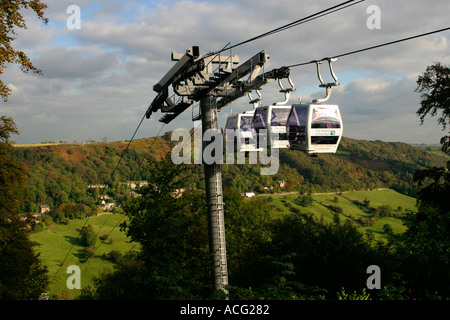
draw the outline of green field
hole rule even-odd
[[[392,190],[377,190],[375,191],[356,191],[337,194],[312,194],[313,202],[311,206],[306,207],[301,205],[298,200],[299,193],[292,193],[281,195],[262,195],[259,197],[266,198],[271,197],[273,200],[269,202],[273,209],[273,218],[281,218],[287,214],[292,214],[292,208],[296,208],[305,213],[310,213],[320,220],[322,217],[325,222],[333,222],[334,213],[330,208],[333,206],[342,208],[342,214],[338,214],[342,225],[348,221],[363,231],[367,231],[371,232],[378,238],[384,235],[383,226],[388,223],[391,226],[394,233],[399,233],[404,232],[406,228],[398,217],[408,210],[415,211],[416,199],[399,193]],[[364,209],[355,204],[356,201],[361,203],[365,200],[371,201],[369,207],[375,209],[383,205],[392,207],[392,216],[378,218],[373,216],[373,212]]]
[[[113,264],[103,256],[114,250],[124,253],[130,250],[137,249],[138,245],[134,243],[129,243],[125,234],[121,232],[119,227],[113,228],[123,216],[116,214],[110,214],[89,218],[86,223],[86,219],[78,220],[71,220],[69,225],[53,224],[51,229],[39,233],[31,234],[30,239],[40,244],[37,248],[39,252],[42,263],[48,267],[50,278],[53,280],[49,290],[50,293],[56,293],[62,295],[66,298],[76,298],[79,294],[81,290],[68,290],[66,284],[67,278],[71,275],[66,273],[67,267],[71,265],[76,265],[80,267],[81,271],[81,287],[84,288],[92,283],[92,278],[97,275],[103,270],[112,268]],[[78,244],[76,240],[80,230],[85,223],[92,226],[99,236],[111,233],[106,241],[98,239],[95,245],[95,255],[86,262],[82,262],[84,247]],[[61,265],[67,255],[65,263]]]
[[[67,299],[74,299],[80,294],[80,290],[67,290],[66,282],[70,274],[65,273],[69,265],[78,265],[81,270],[81,283],[82,289],[92,284],[92,278],[104,270],[112,268],[113,264],[103,256],[114,250],[123,253],[138,248],[138,244],[129,242],[126,236],[116,225],[123,216],[116,214],[109,214],[82,220],[71,220],[68,225],[53,224],[51,229],[38,233],[32,234],[30,239],[40,244],[38,248],[42,262],[48,267],[50,276],[53,280],[48,292],[58,294]],[[338,194],[317,194],[311,195],[314,201],[311,206],[305,207],[298,202],[299,193],[294,193],[279,195],[259,195],[263,198],[273,197],[269,204],[272,208],[272,217],[276,219],[281,218],[285,215],[292,214],[292,209],[296,208],[305,213],[311,213],[318,219],[322,218],[326,222],[332,222],[334,214],[330,209],[331,206],[339,206],[343,212],[339,214],[342,225],[348,220],[362,231],[372,232],[378,240],[384,236],[383,225],[389,224],[395,234],[406,230],[400,219],[393,217],[373,218],[373,215],[357,206],[354,201],[363,202],[366,198],[370,203],[370,207],[377,208],[382,205],[389,205],[394,215],[400,215],[407,209],[415,211],[415,199],[390,190],[380,190],[376,191],[357,191]],[[76,242],[79,232],[85,223],[92,226],[99,236],[112,232],[106,241],[97,240],[95,247],[95,255],[86,262],[82,262],[84,247]],[[372,223],[369,227],[360,222],[372,219]],[[61,265],[67,254],[67,260]],[[114,243],[108,242],[111,237]]]

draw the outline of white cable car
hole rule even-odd
[[[227,118],[224,135],[225,135],[225,142],[227,147],[230,143],[234,144],[234,151],[241,152],[259,151],[256,144],[256,136],[251,126],[253,117],[253,111],[248,111],[243,113],[232,115]]]
[[[338,105],[329,105],[321,104],[329,99],[331,95],[332,87],[339,85],[337,77],[334,72],[332,66],[332,62],[336,59],[327,58],[329,66],[330,73],[334,81],[330,83],[325,83],[320,73],[319,66],[322,61],[315,61],[316,65],[317,73],[320,83],[320,87],[326,88],[326,94],[325,98],[313,100],[311,104],[303,104],[293,105],[289,117],[287,127],[287,132],[290,149],[303,151],[309,154],[326,153],[334,153],[336,152],[343,134],[343,124]]]
[[[335,153],[339,145],[343,131],[343,124],[339,109],[337,105],[305,104],[293,105],[288,119],[287,130],[290,149],[303,151],[309,154],[326,153]]]
[[[293,83],[289,76],[288,80],[291,88],[285,89],[282,84],[280,79],[278,79],[278,83],[281,89],[280,92],[284,93],[285,99],[284,101],[275,103],[272,105],[256,107],[254,113],[252,124],[252,128],[254,129],[258,139],[258,146],[265,147],[269,149],[275,148],[277,149],[289,147],[289,142],[286,129],[287,129],[287,122],[291,107],[284,105],[289,101],[290,93],[295,90]],[[253,101],[261,101],[259,92],[257,91],[259,99]],[[265,146],[261,141],[267,141]]]
[[[267,138],[267,148],[289,148],[289,142],[286,129],[287,122],[291,108],[291,106],[286,106],[270,105],[256,108],[252,122],[252,126],[258,139],[258,146],[265,147],[262,142]],[[278,138],[277,136],[273,134],[278,134]]]

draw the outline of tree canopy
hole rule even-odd
[[[23,72],[31,72],[41,74],[41,71],[33,65],[30,59],[24,51],[14,49],[12,44],[17,34],[17,28],[22,29],[26,29],[27,27],[25,20],[20,11],[22,9],[30,9],[35,12],[39,19],[46,23],[48,22],[48,19],[44,17],[44,11],[48,6],[39,0],[33,0],[29,1],[23,0],[2,0],[0,3],[0,75],[4,73],[4,70],[8,64],[18,64]],[[0,78],[0,95],[6,103],[11,90]]]
[[[448,125],[450,130],[450,69],[449,67],[438,62],[432,65],[427,67],[425,72],[418,77],[416,92],[421,92],[421,107],[417,111],[423,124],[425,117],[429,115],[433,117],[439,114],[438,122],[445,131]],[[450,153],[450,133],[441,139],[442,149],[445,153]]]
[[[29,240],[26,231],[26,222],[19,214],[19,209],[22,198],[25,185],[25,171],[21,164],[14,159],[12,153],[12,148],[9,143],[9,139],[12,134],[18,133],[12,118],[0,117],[0,271],[0,299],[37,299],[45,289],[48,283],[48,277],[46,268],[42,267],[39,258],[35,251],[35,244]]]
[[[415,295],[421,297],[431,296],[436,298],[450,296],[450,291],[448,285],[450,281],[450,256],[448,248],[450,248],[450,209],[448,199],[450,192],[450,161],[444,166],[430,166],[415,172],[414,179],[419,185],[417,195],[418,213],[407,215],[404,220],[408,229],[400,238],[398,244],[400,256],[407,256],[402,262],[405,279],[414,284]],[[450,123],[450,67],[437,63],[426,68],[425,72],[419,76],[417,82],[418,86],[416,90],[421,93],[421,107],[417,112],[423,122],[426,116],[434,116],[440,112],[438,122],[445,130]],[[441,140],[442,150],[450,155],[450,135],[446,135]]]

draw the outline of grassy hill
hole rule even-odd
[[[411,181],[415,170],[422,169],[428,166],[443,166],[449,158],[443,154],[401,143],[357,140],[344,137],[336,154],[324,154],[314,158],[297,151],[282,149],[280,153],[280,166],[277,174],[268,176],[260,176],[260,165],[245,164],[223,165],[223,182],[225,187],[229,186],[241,192],[262,192],[268,187],[273,187],[277,192],[286,191],[299,191],[307,193],[329,192],[384,188],[389,188],[413,197],[418,187]],[[164,137],[142,139],[133,141],[116,170],[120,158],[128,143],[128,141],[67,144],[15,145],[15,158],[24,165],[28,173],[28,186],[22,208],[22,212],[37,212],[40,205],[46,204],[53,208],[64,203],[82,203],[91,207],[97,201],[95,193],[87,187],[92,184],[105,184],[109,181],[108,196],[120,201],[126,193],[123,184],[130,180],[151,180],[145,168],[146,158],[159,159],[167,153],[174,144],[165,133]],[[204,189],[203,165],[188,165],[189,175],[185,187]],[[278,189],[278,181],[286,181],[286,188],[282,190]]]
[[[268,202],[272,209],[274,218],[281,218],[285,215],[299,210],[303,213],[311,213],[317,218],[327,222],[332,222],[336,213],[339,217],[341,224],[350,223],[359,228],[362,232],[367,231],[373,233],[377,240],[385,234],[383,227],[386,223],[391,226],[394,233],[400,233],[406,230],[399,217],[407,210],[416,211],[415,205],[416,199],[399,193],[393,190],[385,189],[386,190],[366,191],[356,191],[335,193],[317,194],[310,194],[313,200],[311,204],[307,206],[302,205],[302,197],[297,193],[290,193],[278,195],[260,195],[264,199],[270,199]],[[383,206],[389,206],[390,210],[389,216],[380,216],[380,210],[376,210]],[[365,200],[369,202],[368,208],[361,206]],[[332,209],[337,207],[341,208],[338,213]]]
[[[110,214],[78,220],[70,220],[68,225],[53,224],[49,230],[32,234],[31,239],[40,244],[38,248],[43,264],[47,266],[51,277],[57,274],[50,288],[50,293],[55,293],[66,299],[76,298],[81,290],[67,290],[66,281],[69,276],[66,272],[68,265],[78,265],[81,270],[81,284],[83,288],[92,284],[92,278],[104,270],[113,268],[113,263],[106,258],[111,251],[117,251],[123,254],[130,250],[138,249],[138,244],[130,243],[124,233],[120,231],[118,227],[114,228],[123,216],[118,214]],[[401,194],[392,190],[376,190],[374,191],[354,191],[337,194],[332,193],[326,194],[312,194],[313,201],[311,205],[306,207],[302,205],[298,193],[263,195],[259,196],[267,201],[272,210],[272,218],[277,219],[293,212],[293,208],[305,213],[311,213],[319,219],[329,222],[333,221],[334,214],[330,207],[335,206],[341,207],[343,212],[339,214],[342,225],[349,220],[363,232],[367,231],[373,233],[377,240],[386,235],[382,227],[386,224],[390,224],[394,233],[404,232],[405,228],[397,216],[406,210],[415,210],[415,199]],[[87,262],[83,262],[83,253],[84,247],[76,240],[80,230],[85,224],[92,226],[99,236],[112,232],[106,241],[97,240],[95,254]],[[374,209],[388,205],[392,208],[392,216],[374,218]],[[369,209],[362,209],[359,204],[365,200],[370,202]],[[61,264],[68,253],[67,259],[62,267]],[[111,244],[109,239],[114,239]]]
[[[445,155],[401,143],[390,143],[379,141],[364,141],[344,138],[336,154],[327,154],[312,158],[305,154],[290,150],[280,150],[280,167],[277,174],[270,176],[260,176],[260,165],[226,165],[222,166],[224,187],[231,187],[241,192],[253,191],[266,200],[274,219],[296,212],[310,213],[325,221],[333,221],[338,217],[341,224],[350,223],[363,232],[368,231],[378,240],[385,235],[385,226],[389,225],[394,233],[404,232],[405,228],[399,218],[406,210],[415,210],[415,200],[413,196],[417,186],[411,181],[415,170],[430,166],[442,166],[448,159]],[[15,146],[15,158],[24,165],[28,173],[28,185],[22,212],[37,212],[41,204],[47,204],[53,209],[68,203],[80,203],[92,208],[98,203],[98,190],[88,188],[89,184],[105,184],[110,181],[106,193],[118,206],[130,193],[126,186],[126,181],[152,180],[145,168],[145,159],[160,159],[175,144],[165,137],[134,140],[119,166],[115,169],[128,141],[76,144],[55,144]],[[51,277],[55,276],[49,291],[70,299],[78,296],[79,290],[67,290],[67,266],[74,264],[81,268],[82,288],[92,284],[92,278],[103,270],[110,268],[114,265],[107,257],[110,251],[124,252],[137,248],[116,227],[106,241],[97,240],[94,255],[87,262],[83,262],[83,247],[76,239],[86,220],[72,220],[66,225],[53,223],[49,230],[30,235],[33,240],[40,244],[38,248],[44,265],[48,266]],[[88,222],[100,236],[109,233],[122,217],[118,213],[90,218]],[[184,187],[204,189],[203,165],[188,165],[187,179]],[[305,206],[299,193],[311,195],[312,202]],[[352,191],[387,188],[391,190],[365,191]],[[286,188],[279,188],[279,181],[285,181]],[[276,194],[264,193],[273,190]],[[65,263],[61,265],[67,255]]]
[[[67,267],[71,265],[76,265],[80,267],[81,271],[81,284],[82,288],[92,284],[92,278],[105,269],[112,268],[113,264],[107,257],[108,253],[115,251],[121,252],[122,254],[130,250],[138,249],[137,243],[129,243],[127,237],[118,227],[114,228],[123,216],[118,214],[110,214],[78,220],[71,220],[69,224],[65,225],[61,224],[53,224],[50,229],[42,232],[31,234],[30,238],[39,244],[38,249],[42,263],[48,267],[50,277],[54,278],[50,287],[50,293],[55,293],[69,299],[77,297],[81,290],[68,290],[66,284],[67,279],[70,275],[66,273]],[[94,256],[90,258],[87,262],[83,262],[83,252],[84,248],[77,239],[80,230],[85,224],[92,226],[94,230],[98,233],[99,237],[111,233],[105,241],[98,239],[94,247],[95,249]],[[61,264],[67,256],[64,266]],[[113,240],[111,244],[110,239]]]

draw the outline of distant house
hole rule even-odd
[[[139,188],[146,186],[148,186],[148,182],[146,181],[139,181],[138,184]]]
[[[45,214],[49,212],[50,212],[50,208],[49,205],[41,205],[40,208],[40,212],[41,214]]]
[[[115,207],[115,203],[105,203],[104,206],[104,210],[106,211],[111,209]]]
[[[108,187],[105,185],[99,184],[96,184],[92,185],[88,185],[88,188],[92,189],[101,188],[103,188],[101,189]]]
[[[180,198],[185,191],[185,189],[183,188],[179,189],[176,189],[173,193],[173,195],[172,193],[173,197],[178,198]]]
[[[245,195],[243,196],[247,198],[251,198],[257,195],[253,192],[247,192],[242,195]]]
[[[136,197],[140,197],[141,195],[133,191],[131,191],[130,193],[129,191],[129,196],[135,198]]]
[[[136,183],[133,181],[127,181],[127,188],[135,189],[136,187]]]
[[[278,181],[278,183],[280,188],[285,188],[286,184],[286,182],[284,181]]]

